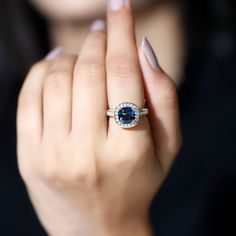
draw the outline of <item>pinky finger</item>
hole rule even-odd
[[[154,141],[156,148],[156,152],[164,170],[168,170],[180,148],[181,144],[181,134],[179,120],[179,112],[177,94],[176,87],[174,83],[165,73],[161,68],[158,62],[155,54],[149,42],[144,38],[141,46],[139,49],[139,57],[144,79],[145,94],[148,103],[148,107],[150,111],[149,119]]]
[[[43,61],[44,62],[39,62],[34,65],[31,69],[24,83],[22,88],[18,99],[17,116],[17,138],[18,146],[21,146],[21,142],[25,146],[29,145],[29,140],[32,144],[35,140],[37,142],[41,140],[42,132],[42,122],[43,124],[42,115],[43,111],[42,104],[42,96],[43,80],[46,73],[49,62]]]

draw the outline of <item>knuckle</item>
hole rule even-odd
[[[135,66],[133,65],[137,64],[132,60],[127,57],[123,56],[116,56],[118,57],[114,57],[108,58],[107,63],[107,70],[109,75],[116,78],[128,78],[134,75],[135,73]]]
[[[119,158],[118,163],[118,168],[127,169],[133,169],[138,166],[141,162],[141,159],[137,158],[139,157],[132,153],[126,153],[125,155],[121,155]]]
[[[62,165],[58,165],[54,162],[55,163],[48,164],[44,166],[41,175],[44,181],[48,183],[58,189],[70,188],[73,189],[96,188],[95,187],[99,186],[100,181],[100,177],[99,176],[92,166],[85,164],[84,164],[80,166],[75,165],[74,167],[70,166],[69,167],[70,171],[68,171],[68,165],[66,164]]]
[[[56,72],[52,72],[47,75],[44,81],[44,87],[47,87],[52,89],[56,91],[56,90],[64,87],[65,83],[66,83],[70,80],[71,76],[71,72],[65,71],[60,71]]]
[[[57,185],[62,184],[62,179],[61,181],[62,175],[61,176],[60,171],[57,165],[50,163],[52,164],[46,163],[48,164],[43,165],[39,171],[40,174],[42,179],[46,182],[55,185],[55,184]]]
[[[78,79],[80,80],[80,84],[89,85],[95,85],[104,81],[103,78],[105,75],[105,65],[102,61],[94,59],[81,59],[78,64],[76,71],[77,76],[78,74]]]
[[[70,185],[74,186],[74,185],[82,188],[82,187],[95,184],[96,182],[96,178],[89,173],[90,172],[88,168],[80,168],[77,172],[73,173],[70,173],[70,174],[67,179],[67,181],[69,184]]]
[[[84,187],[90,187],[88,188],[99,186],[100,180],[101,180],[101,176],[100,173],[99,173],[95,163],[89,163],[81,165],[73,170],[71,170],[70,175],[69,173],[67,181],[70,185],[83,188]]]
[[[76,184],[80,185],[86,183],[88,176],[88,174],[86,168],[82,167],[84,168],[78,168],[80,169],[74,172],[72,171],[69,175],[67,179],[67,182],[71,184]]]

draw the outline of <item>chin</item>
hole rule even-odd
[[[31,1],[36,8],[38,10],[49,19],[56,20],[77,20],[75,19],[84,20],[91,20],[96,18],[105,16],[107,0],[59,0],[61,1],[55,0],[31,0]]]
[[[37,10],[38,10],[49,19],[54,20],[91,20],[100,17],[105,17],[106,7],[108,0],[30,0]],[[131,0],[134,7],[141,9],[145,6],[151,3],[156,0]]]

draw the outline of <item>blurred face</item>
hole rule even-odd
[[[30,0],[36,7],[38,9],[45,15],[49,18],[51,19],[58,20],[80,19],[84,20],[88,19],[92,19],[103,16],[105,13],[106,6],[107,2],[107,0]],[[134,7],[137,8],[144,7],[157,0],[131,0],[133,4]]]

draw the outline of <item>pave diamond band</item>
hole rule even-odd
[[[131,128],[137,125],[138,125],[139,119],[141,117],[147,116],[148,114],[149,113],[147,108],[140,109],[138,106],[132,103],[126,102],[120,104],[114,109],[108,109],[107,112],[107,116],[112,117],[114,118],[117,124],[123,128]]]

